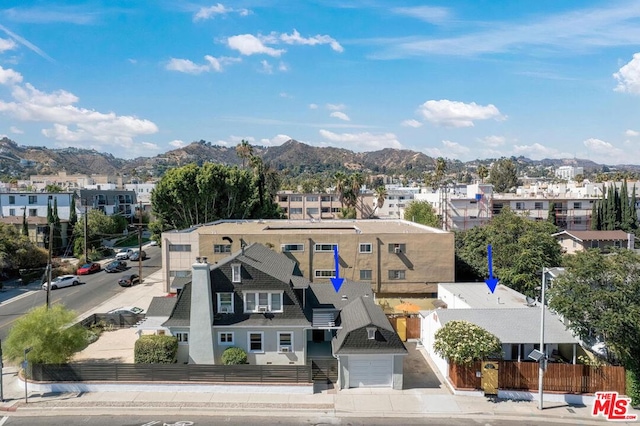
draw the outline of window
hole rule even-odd
[[[188,333],[186,332],[180,332],[175,334],[175,336],[179,344],[187,344],[189,340],[188,339]]]
[[[307,202],[318,202],[318,196],[307,196],[306,199]]]
[[[306,211],[308,215],[317,215],[319,213],[319,209],[317,208],[307,208]]]
[[[217,309],[218,313],[233,313],[234,311],[233,297],[233,293],[217,293],[217,302],[218,304]]]
[[[214,244],[213,249],[214,253],[231,253],[231,245],[229,244]]]
[[[315,277],[318,278],[334,278],[335,276],[335,270],[331,269],[319,269],[315,270]]]
[[[9,196],[9,204],[15,204],[15,196]]]
[[[282,244],[281,247],[282,252],[303,252],[304,250],[304,244]]]
[[[405,271],[403,270],[389,270],[389,280],[404,280],[405,278]]]
[[[359,253],[372,253],[372,244],[370,243],[363,243],[359,244]]]
[[[376,329],[375,327],[368,327],[366,328],[367,332],[367,337],[370,341],[371,340],[375,339]]]
[[[234,343],[234,332],[219,332],[218,335],[218,343],[221,345],[233,345]]]
[[[263,333],[261,332],[250,332],[248,333],[249,343],[249,351],[252,352],[264,352],[263,343]]]
[[[389,254],[390,253],[406,253],[406,244],[403,244],[393,243],[388,245]]]
[[[616,248],[620,248],[622,247],[621,242],[620,240],[617,240],[613,241],[613,246]]]
[[[372,270],[360,270],[360,280],[372,280]]]
[[[599,248],[599,241],[595,240],[593,240],[592,242],[591,240],[590,247],[593,248]]]
[[[244,312],[283,312],[283,293],[253,292],[246,292],[244,295]]]
[[[324,195],[322,196],[321,197],[321,201],[324,202],[328,202],[332,201],[332,199],[333,197],[329,195]]]
[[[191,245],[189,244],[169,244],[168,248],[170,252],[190,252],[191,250]]]
[[[579,225],[577,224],[582,224],[582,217],[575,217],[574,220],[574,224]]]
[[[280,203],[281,202],[287,202],[288,200],[288,196],[286,195],[283,195],[279,196]]]
[[[37,209],[29,209],[29,211],[28,215],[31,217],[36,217],[37,215]]]
[[[9,209],[9,216],[16,216],[16,210],[14,209]]]
[[[516,202],[516,210],[523,210],[524,208],[524,202]]]
[[[573,209],[580,209],[582,208],[581,203],[582,202],[574,202],[573,205]]]
[[[33,196],[32,195],[28,196],[28,203],[32,205],[33,204],[37,204],[37,196]]]
[[[321,213],[330,213],[330,207],[321,207]]]
[[[534,205],[534,209],[537,210],[542,210],[543,208],[543,203],[541,202],[535,202]]]
[[[337,247],[337,244],[315,244],[315,248],[314,251],[317,252],[332,252],[334,251],[334,247]]]
[[[332,207],[331,212],[334,213],[339,213],[341,212],[341,208],[339,207]]]
[[[291,332],[278,332],[278,352],[293,352],[293,336]]]
[[[232,282],[235,283],[240,283],[241,281],[241,265],[239,264],[232,264]]]
[[[291,207],[289,213],[293,215],[294,214],[301,214],[303,213],[303,209],[301,208],[295,208]]]
[[[291,196],[290,199],[291,202],[302,202],[303,198],[302,196]]]

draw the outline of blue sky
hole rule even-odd
[[[397,147],[462,160],[517,155],[533,158],[584,158],[607,164],[640,164],[640,1],[481,0],[420,2],[395,0],[239,1],[227,2],[148,0],[57,1],[5,0],[0,3],[0,133],[23,145],[91,148],[123,158],[153,156],[200,139],[233,147],[243,138],[256,145],[276,146],[291,138],[315,146],[335,146],[361,152]]]

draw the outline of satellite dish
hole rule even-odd
[[[526,296],[526,302],[528,307],[534,306],[535,302],[535,299],[528,296]]]

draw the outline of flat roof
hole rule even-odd
[[[274,220],[224,220],[192,227],[184,230],[178,230],[169,232],[197,232],[201,234],[215,234],[219,233],[234,234],[298,234],[302,235],[313,234],[399,234],[403,233],[446,234],[451,234],[451,232],[436,228],[430,227],[413,222],[398,219],[320,220]]]
[[[527,308],[530,304],[527,303],[526,296],[502,284],[497,285],[494,292],[492,294],[485,282],[468,282],[464,283],[439,283],[438,286],[450,292],[473,308],[489,309],[494,308]],[[442,296],[438,294],[439,299]],[[444,301],[450,304],[450,301]]]

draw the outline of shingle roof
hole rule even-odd
[[[171,297],[159,296],[153,298],[146,313],[146,317],[168,317],[172,312],[175,305],[177,301],[177,297]]]
[[[395,331],[381,308],[374,302],[372,297],[364,297],[360,296],[342,308],[340,315],[342,328],[338,330],[332,344],[334,354],[361,353],[388,353],[403,354],[408,352]],[[376,327],[375,339],[369,339],[367,328]]]
[[[535,344],[540,342],[540,308],[534,308],[522,309],[514,308],[512,309],[442,309],[434,311],[421,311],[420,314],[425,317],[434,313],[438,316],[440,322],[443,326],[450,321],[459,320],[465,320],[481,327],[498,337],[502,343],[511,344]],[[545,343],[555,344],[566,343],[579,343],[564,325],[557,316],[547,309],[545,313],[545,333],[544,337]]]
[[[181,293],[177,296],[177,300],[169,319],[163,323],[163,326],[168,327],[189,327],[190,323],[191,295],[191,283],[188,283],[183,286]]]
[[[495,308],[528,308],[527,303],[526,296],[502,284],[498,284],[492,294],[485,282],[468,282],[466,283],[439,283],[438,286],[452,293],[473,308],[484,308],[488,309]],[[437,296],[452,308],[452,301],[443,299],[441,294]]]
[[[628,234],[621,230],[606,230],[580,231],[566,230],[553,234],[553,236],[568,235],[572,236],[577,239],[581,241],[592,241],[596,240],[603,241],[626,240],[628,239]]]
[[[328,308],[333,307],[341,309],[352,301],[361,296],[369,295],[373,299],[373,292],[371,288],[371,284],[367,282],[358,282],[345,279],[337,293],[331,282],[324,282],[320,283],[316,282],[310,283],[311,292],[308,292],[308,306],[311,308]]]

